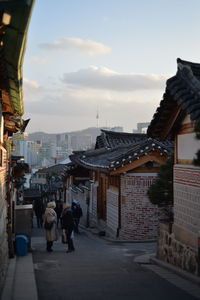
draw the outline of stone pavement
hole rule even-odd
[[[198,299],[200,299],[200,277],[198,277],[172,265],[168,263],[155,258],[155,255],[142,255],[135,258],[134,261],[135,262],[140,264],[144,267],[152,271],[157,274],[161,277],[170,282],[179,288],[182,289]]]
[[[3,292],[1,296],[1,300],[38,300],[38,296],[33,263],[32,253],[28,253],[28,255],[24,256],[18,256],[10,260],[10,262]],[[187,292],[198,299],[200,299],[200,278],[199,278],[166,263],[158,260],[152,255],[144,255],[138,256],[134,259],[134,262],[140,264],[144,267],[149,269],[168,281]],[[34,239],[33,237],[32,246],[34,249]],[[90,233],[85,229],[86,234],[90,235]]]

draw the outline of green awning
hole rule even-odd
[[[5,88],[9,95],[13,108],[14,112],[22,116],[24,111],[23,106],[22,83],[22,67],[27,35],[27,32],[31,14],[32,8],[35,0],[11,0],[9,1],[0,1],[0,16],[2,16],[3,12],[8,12],[11,16],[11,20],[10,24],[4,27],[5,34],[1,33],[1,37],[4,45],[0,46],[1,50],[1,60],[3,60],[4,72],[4,81],[6,84]]]

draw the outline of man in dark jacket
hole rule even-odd
[[[74,221],[74,226],[75,226],[74,230],[76,233],[80,233],[79,230],[79,226],[80,218],[81,218],[83,214],[82,212],[82,208],[80,206],[79,202],[76,202],[75,205],[72,206],[72,210]]]
[[[45,210],[44,204],[43,203],[41,199],[36,199],[38,200],[34,200],[33,203],[33,209],[35,213],[37,221],[37,226],[38,228],[42,228],[43,222],[43,217]]]
[[[73,242],[72,233],[73,235],[74,224],[73,217],[71,209],[71,207],[70,203],[64,203],[63,206],[63,211],[61,216],[62,228],[65,229],[68,244],[68,248],[67,253],[71,252],[75,250]]]

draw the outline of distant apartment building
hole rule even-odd
[[[28,135],[18,138],[14,142],[14,146],[15,150],[13,151],[13,155],[20,156],[24,156],[25,160],[31,168],[38,167],[48,167],[53,165],[64,159],[68,158],[72,153],[73,151],[86,150],[94,148],[95,143],[96,139],[96,134],[63,133],[55,135],[54,140],[49,141],[44,141],[42,138],[37,140],[29,140]],[[114,126],[116,127],[109,128],[109,130],[117,132],[123,132],[123,127],[119,126]]]
[[[53,150],[51,150],[51,144],[47,143],[43,143],[39,150],[39,166],[41,166],[43,161],[45,160],[49,160],[52,156],[53,158]]]
[[[123,127],[119,126],[114,126],[116,127],[113,127],[109,129],[110,131],[119,132],[123,132]]]
[[[39,152],[42,145],[40,141],[32,141],[28,140],[28,136],[27,134],[24,136],[15,136],[13,142],[13,148],[12,155],[17,156],[23,156],[26,163],[28,163],[30,167],[33,167],[38,165],[39,159]]]
[[[56,137],[56,144],[57,146],[66,145],[64,146],[69,147],[69,143],[70,137],[68,134],[64,133],[65,134],[57,134]]]
[[[92,147],[92,136],[90,135],[75,135],[73,136],[74,135],[70,136],[70,146],[71,146],[70,148],[76,151],[79,150],[86,150]]]
[[[132,133],[133,132],[134,133],[146,133],[148,127],[150,123],[151,122],[140,122],[142,123],[137,123],[137,129],[133,129]]]

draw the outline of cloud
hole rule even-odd
[[[26,117],[31,119],[28,130],[29,132],[37,130],[43,130],[47,132],[62,132],[75,130],[92,126],[96,126],[96,117],[97,105],[99,109],[100,116],[99,123],[101,127],[106,125],[111,127],[119,125],[129,129],[136,128],[136,122],[146,122],[151,120],[157,106],[162,98],[163,90],[150,88],[146,89],[133,89],[132,84],[137,74],[130,74],[133,78],[130,84],[131,86],[129,90],[122,85],[116,88],[112,80],[106,88],[103,80],[99,82],[94,75],[96,81],[95,89],[92,81],[91,87],[84,84],[80,85],[62,83],[63,81],[58,82],[53,86],[49,81],[49,85],[44,87],[39,82],[25,78],[24,81],[24,100]],[[124,77],[123,75],[102,67],[103,79],[118,76]],[[143,82],[148,79],[152,82],[156,81],[158,77],[149,75]],[[112,81],[113,89],[109,88]],[[99,73],[99,67],[95,70]],[[144,86],[140,82],[140,87]],[[154,88],[158,85],[154,84]]]
[[[28,100],[25,101],[32,102],[36,102],[40,97],[40,96],[45,94],[45,88],[38,83],[38,82],[34,80],[30,80],[26,78],[23,78],[23,86],[24,98]]]
[[[26,78],[23,79],[24,86],[25,88],[38,89],[40,88],[40,86],[38,82],[34,80],[30,80]]]
[[[101,43],[95,41],[89,40],[84,40],[79,38],[75,38],[71,37],[73,38],[65,38],[61,40],[55,41],[51,43],[43,43],[39,44],[39,47],[46,50],[62,50],[66,51],[73,50],[77,50],[84,54],[92,56],[102,54],[107,54],[111,52],[111,48]]]
[[[28,118],[32,118],[28,128],[29,132],[40,130],[51,133],[56,132],[64,132],[82,129],[89,127],[96,126],[96,119],[97,103],[99,108],[99,127],[110,126],[124,126],[125,131],[135,129],[138,122],[146,122],[151,120],[154,112],[159,103],[160,95],[158,95],[156,102],[153,97],[155,94],[150,92],[150,94],[146,100],[139,98],[137,94],[135,96],[131,93],[127,95],[126,93],[110,92],[95,90],[77,90],[72,91],[67,89],[65,90],[55,92],[52,90],[47,91],[38,98],[36,102],[25,100],[25,110]]]
[[[168,76],[150,74],[118,73],[111,70],[107,68],[103,67],[90,66],[90,67],[85,69],[81,69],[78,71],[69,73],[65,73],[63,76],[62,81],[68,85],[83,87],[87,87],[95,89],[103,89],[119,91],[129,91],[157,89],[164,89],[165,82]]]
[[[56,86],[56,88],[52,87],[45,88],[41,86],[36,82],[32,81],[27,81],[25,91],[25,103],[26,111],[39,115],[42,114],[52,115],[63,116],[71,116],[80,117],[80,121],[83,116],[88,116],[95,112],[97,107],[97,104],[106,110],[113,111],[123,106],[127,107],[131,105],[135,107],[140,106],[144,107],[144,103],[155,103],[154,98],[161,100],[161,91],[157,90],[148,90],[146,94],[141,91],[125,91],[121,92],[117,91],[109,90],[94,89],[78,87],[67,87],[64,85]]]
[[[40,57],[36,56],[32,56],[34,57],[31,57],[31,60],[30,58],[31,62],[43,65],[48,63],[49,62],[47,58]]]

